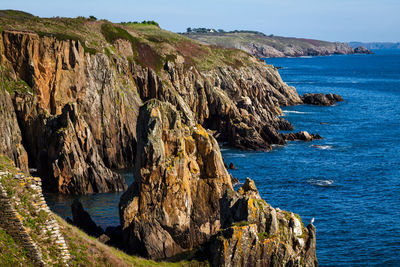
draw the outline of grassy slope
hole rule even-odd
[[[195,261],[180,261],[175,263],[169,262],[157,262],[133,256],[128,255],[116,249],[106,245],[89,236],[77,228],[69,224],[58,216],[55,215],[61,231],[68,245],[70,253],[72,257],[71,266],[169,266],[173,267],[186,266],[203,266],[207,264]],[[42,218],[40,218],[41,214],[32,210],[32,202],[29,201],[31,193],[24,184],[16,182],[12,179],[2,178],[1,182],[8,194],[16,198],[21,199],[22,207],[18,207],[17,210],[23,218],[25,227],[31,229],[29,233],[39,233],[40,231]],[[27,256],[26,251],[9,235],[4,230],[0,228],[0,266],[33,266],[33,264]],[[46,262],[56,266],[58,265],[58,255],[52,253],[52,248],[57,245],[46,239],[40,239],[40,236],[32,236],[40,248],[43,254],[47,258]],[[13,175],[21,173],[8,158],[0,155],[0,171],[8,171]]]
[[[296,38],[273,36],[267,36],[259,34],[249,33],[211,33],[209,34],[193,34],[187,35],[191,38],[205,43],[209,43],[226,47],[237,47],[238,45],[247,46],[248,43],[253,43],[260,44],[266,46],[270,46],[280,51],[284,51],[287,47],[294,46],[299,47],[303,49],[311,48],[316,46],[319,47],[329,47],[334,45],[334,43],[316,40]]]
[[[82,17],[74,18],[41,18],[19,11],[0,11],[0,30],[11,30],[35,32],[42,36],[52,36],[60,40],[69,40],[67,39],[79,40],[84,47],[86,52],[93,54],[98,52],[109,53],[112,48],[113,41],[119,38],[129,40],[132,44],[133,51],[135,56],[133,60],[142,65],[150,67],[159,72],[164,63],[168,60],[175,60],[177,55],[183,56],[185,63],[189,66],[194,66],[201,70],[207,70],[228,65],[235,67],[239,67],[243,65],[250,65],[256,60],[245,52],[234,49],[229,49],[201,44],[191,39],[181,35],[164,30],[155,25],[127,23],[121,24],[114,24],[104,20],[99,21],[87,19]]]

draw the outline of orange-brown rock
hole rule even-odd
[[[138,254],[155,259],[167,258],[198,247],[205,242],[220,229],[220,210],[219,201],[226,189],[232,189],[231,179],[224,166],[217,142],[202,126],[191,121],[184,122],[179,112],[171,104],[154,100],[150,100],[141,108],[138,123],[138,145],[135,169],[135,181],[121,198],[120,205],[120,215],[123,232],[125,247],[129,252]]]
[[[28,172],[28,159],[27,154],[23,145],[22,144],[21,132],[18,124],[11,97],[9,93],[6,88],[7,86],[11,86],[11,84],[5,76],[2,69],[0,69],[0,75],[1,79],[0,88],[0,154],[5,155],[14,161],[15,165],[25,172]]]
[[[223,229],[215,236],[211,240],[206,246],[212,266],[317,266],[318,264],[316,257],[316,228],[311,224],[305,228],[299,216],[290,212],[275,209],[261,199],[254,183],[251,179],[246,178],[246,182],[237,192],[227,191],[222,198],[220,207],[221,211],[221,223]]]
[[[40,37],[36,34],[10,31],[3,31],[0,38],[0,62],[3,68],[7,69],[15,80],[24,80],[32,92],[15,91],[12,95],[14,107],[22,134],[23,143],[28,153],[30,166],[37,168],[47,190],[70,194],[75,194],[121,190],[127,187],[121,177],[110,168],[125,168],[133,165],[136,146],[136,118],[141,101],[136,90],[134,82],[126,72],[128,68],[126,60],[112,62],[105,54],[88,55],[77,40],[60,41],[52,37]],[[70,128],[67,124],[63,127],[54,124],[55,118],[61,116],[65,107],[72,103],[74,107],[74,113],[78,114],[77,124]],[[48,140],[49,136],[54,137],[57,131],[59,140]]]

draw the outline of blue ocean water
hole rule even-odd
[[[283,108],[286,119],[293,123],[297,131],[304,130],[321,135],[325,139],[311,142],[291,142],[284,146],[276,146],[271,152],[253,152],[222,148],[222,154],[227,163],[233,162],[237,169],[230,172],[242,182],[247,177],[254,179],[262,197],[273,206],[300,214],[306,223],[314,216],[317,229],[317,256],[321,266],[400,266],[400,50],[377,51],[375,55],[354,55],[304,58],[286,58],[266,59],[266,63],[281,67],[280,72],[284,81],[294,86],[300,94],[307,93],[332,92],[342,95],[346,101],[331,107],[319,107],[306,105]],[[118,203],[121,192],[112,194],[97,194],[80,197],[84,207],[102,227],[119,224]],[[70,205],[73,198],[48,195],[47,200],[52,209],[63,217],[70,216]],[[131,181],[133,176],[128,173],[124,176]]]

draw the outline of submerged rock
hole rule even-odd
[[[134,253],[154,259],[167,258],[198,247],[205,242],[220,229],[220,211],[219,200],[226,189],[232,190],[231,178],[224,166],[217,141],[200,125],[195,125],[191,120],[184,123],[179,112],[171,104],[154,100],[150,100],[141,108],[138,123],[138,147],[135,167],[134,171],[135,181],[123,195],[120,201],[120,216],[125,248],[128,252]]]

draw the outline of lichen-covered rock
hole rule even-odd
[[[263,200],[260,197],[253,181],[246,177],[246,182],[237,192],[227,191],[221,201],[221,225],[223,229],[207,244],[206,250],[213,266],[317,266],[316,251],[316,231],[314,226],[310,225],[305,228],[299,216],[292,213],[273,208]]]
[[[24,147],[23,148],[22,141],[21,132],[18,124],[11,97],[4,87],[6,86],[5,76],[0,78],[3,78],[1,83],[0,81],[0,154],[5,155],[14,161],[17,167],[26,172],[28,172],[28,157]],[[2,72],[0,74],[2,77]],[[0,68],[0,72],[2,71]]]
[[[170,104],[156,100],[150,100],[141,108],[138,123],[138,145],[136,161],[134,172],[135,180],[126,193],[121,197],[120,206],[120,216],[126,251],[155,259],[167,258],[198,247],[205,242],[220,229],[220,208],[219,201],[226,189],[232,190],[231,179],[225,168],[216,140],[201,126],[190,121],[184,123],[179,112]]]
[[[113,63],[105,54],[88,55],[84,50],[80,42],[72,40],[60,41],[53,37],[40,37],[35,33],[12,31],[3,31],[0,37],[0,65],[8,71],[14,80],[22,80],[30,90],[15,90],[11,95],[21,132],[23,143],[29,155],[29,166],[37,168],[47,190],[69,194],[77,194],[114,191],[127,188],[121,176],[113,172],[110,168],[124,168],[133,166],[136,144],[136,119],[141,102],[132,79],[128,74],[129,67],[126,60],[116,59]],[[78,114],[77,119],[72,124],[64,122],[62,128],[55,118],[61,116],[65,107],[73,103],[74,113]]]

